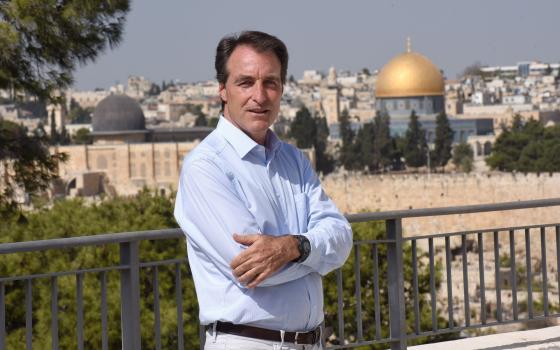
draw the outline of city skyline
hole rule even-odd
[[[252,0],[244,1],[242,9],[238,3],[215,1],[168,1],[165,6],[145,0],[133,0],[128,17],[123,40],[120,46],[101,55],[97,61],[78,68],[75,75],[75,89],[107,88],[117,82],[124,83],[129,75],[141,75],[157,83],[174,79],[190,82],[214,79],[213,57],[216,44],[223,35],[246,29],[254,29],[270,32],[285,41],[290,51],[289,74],[297,78],[307,69],[327,70],[331,65],[341,70],[379,69],[393,57],[405,51],[407,36],[412,38],[412,49],[425,55],[444,71],[447,78],[453,79],[467,66],[477,61],[487,65],[513,65],[520,61],[535,60],[546,62],[560,62],[560,51],[554,44],[554,32],[555,15],[560,9],[560,3],[551,1],[535,3],[519,1],[471,1],[466,3],[396,1],[376,2],[356,1],[344,4],[332,1],[312,1],[295,4],[290,2],[276,8],[264,8],[262,3]]]

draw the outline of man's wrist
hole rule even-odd
[[[309,255],[310,254],[311,246],[308,238],[303,235],[294,235],[293,237],[297,240],[298,256],[298,257],[293,259],[292,262],[301,263],[305,261]]]

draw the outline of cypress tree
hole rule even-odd
[[[290,131],[289,136],[295,139],[298,148],[309,148],[313,146],[316,136],[317,131],[316,122],[311,115],[310,111],[304,106],[296,113],[296,115],[290,126]]]
[[[431,166],[434,167],[441,166],[439,167],[444,167],[452,157],[452,153],[453,131],[450,126],[448,117],[445,112],[442,112],[437,115],[436,119],[435,142],[435,148],[431,156]]]
[[[329,129],[325,118],[316,116],[314,119],[316,127],[316,134],[314,146],[316,154],[316,167],[318,172],[322,172],[324,174],[328,174],[334,170],[334,162],[331,156],[327,152],[327,141],[329,134]]]
[[[346,169],[350,169],[354,168],[355,158],[356,158],[354,146],[354,138],[355,136],[351,126],[349,114],[347,109],[344,109],[339,117],[339,121],[340,135],[342,142],[342,146],[340,152],[339,159],[341,163]]]
[[[393,141],[390,134],[390,115],[386,112],[378,112],[374,120],[374,126],[373,165],[375,170],[383,171],[392,164],[393,160],[394,147],[393,146]]]
[[[404,143],[404,156],[406,165],[412,167],[418,167],[426,165],[427,157],[427,144],[425,131],[421,126],[418,117],[414,111],[412,111],[407,131],[406,131]]]

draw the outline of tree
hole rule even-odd
[[[545,172],[555,172],[560,171],[560,157],[557,151],[560,150],[560,126],[545,127],[538,121],[531,119],[524,124],[520,116],[515,116],[511,127],[505,127],[503,131],[497,139],[493,147],[491,155],[486,159],[487,164],[493,169],[504,171]]]
[[[355,148],[359,155],[360,160],[359,163],[359,168],[363,168],[367,166],[371,172],[375,169],[374,161],[375,145],[375,129],[374,124],[370,122],[371,123],[365,123],[358,133],[355,140],[356,144]]]
[[[58,100],[53,95],[53,91],[70,86],[73,80],[73,72],[77,65],[92,61],[108,47],[115,47],[121,40],[125,16],[129,10],[129,0],[76,0],[58,1],[28,0],[22,1],[6,0],[0,2],[0,74],[0,88],[15,91],[26,91],[42,100]]]
[[[460,76],[463,77],[482,76],[483,74],[482,70],[481,69],[483,65],[478,61],[477,61],[472,64],[468,66],[461,72]]]
[[[425,131],[421,126],[415,111],[412,111],[407,131],[406,131],[404,143],[404,155],[406,166],[417,167],[426,165],[427,155],[427,145]]]
[[[317,133],[317,129],[316,122],[309,111],[304,105],[297,111],[296,115],[291,124],[290,127],[289,137],[296,139],[296,144],[298,148],[309,148],[313,146]]]
[[[177,228],[173,214],[174,198],[154,194],[148,191],[144,191],[136,196],[111,199],[94,204],[79,199],[58,201],[48,210],[37,210],[27,213],[27,223],[20,223],[16,214],[8,218],[0,226],[0,242],[14,242],[100,234],[110,232],[126,232],[153,229]],[[31,254],[4,254],[0,266],[0,276],[16,276],[57,271],[86,269],[119,264],[119,244],[110,244],[96,247],[60,249]],[[161,344],[163,349],[178,348],[175,294],[175,277],[173,265],[161,265],[158,270],[160,304]],[[58,277],[59,331],[59,345],[61,349],[76,348],[76,285],[74,276]],[[101,338],[99,273],[85,273],[83,279],[84,321],[84,344],[87,349],[100,348]],[[50,330],[51,322],[50,303],[51,297],[50,278],[33,280],[33,348],[46,349],[51,347]],[[20,301],[24,299],[24,291],[18,282],[9,282],[5,285],[6,317],[6,349],[20,349],[25,328],[25,309]],[[198,349],[198,307],[189,265],[181,262],[185,349]],[[142,348],[155,349],[153,324],[154,317],[152,268],[140,268],[140,295]],[[120,349],[122,345],[120,338],[120,292],[118,271],[107,273],[107,322],[109,334],[109,349]],[[143,262],[185,258],[185,240],[167,240],[143,241],[140,245],[140,258]]]
[[[70,102],[70,107],[66,118],[70,123],[75,124],[90,124],[92,121],[92,117],[93,109],[90,107],[86,108],[82,108],[80,104],[79,104],[72,98]]]
[[[57,178],[58,164],[66,160],[67,156],[62,153],[50,154],[48,137],[43,133],[37,132],[29,136],[27,129],[12,122],[0,119],[0,168],[3,175],[0,179],[0,212],[5,214],[16,211],[19,205],[16,194],[19,189],[33,196],[47,189],[51,180]]]
[[[339,128],[340,136],[342,143],[339,154],[339,161],[347,170],[359,168],[360,158],[359,154],[356,153],[356,147],[354,143],[355,139],[354,131],[352,130],[351,125],[350,117],[347,109],[344,109],[339,117]]]
[[[393,163],[394,152],[393,141],[390,134],[390,115],[386,112],[378,112],[374,120],[374,141],[373,154],[374,152],[373,161],[373,169],[383,171]]]
[[[453,156],[452,161],[456,168],[463,172],[468,173],[472,171],[473,167],[473,159],[474,153],[472,148],[467,142],[463,142],[456,145],[453,150]]]
[[[44,102],[62,103],[63,98],[55,91],[64,89],[71,85],[74,71],[78,64],[83,64],[92,61],[108,47],[115,47],[121,40],[125,16],[129,10],[129,0],[78,0],[56,1],[30,0],[5,0],[0,2],[0,89],[8,89],[13,93],[17,91],[24,91]],[[2,193],[0,201],[12,210],[17,201],[13,198],[16,188],[20,188],[31,194],[37,193],[47,188],[49,181],[56,177],[56,169],[59,162],[65,160],[66,156],[62,154],[50,155],[47,147],[48,139],[43,135],[26,135],[26,130],[4,122],[0,134],[0,160],[4,166],[2,174]],[[54,127],[51,142],[58,143],[67,143],[68,137],[64,128],[59,136]]]
[[[215,128],[217,125],[219,121],[220,120],[216,117],[213,117],[209,119],[208,124],[207,126],[210,127]]]
[[[148,93],[149,96],[157,96],[161,93],[161,89],[160,88],[157,84],[153,83],[152,82],[150,89]]]
[[[76,132],[72,139],[72,142],[76,144],[91,144],[93,140],[92,136],[88,128],[81,128],[76,131]]]
[[[207,126],[208,124],[206,117],[204,114],[199,114],[195,120],[195,126]]]
[[[441,166],[439,167],[444,167],[448,162],[451,158],[453,138],[453,131],[450,126],[448,117],[445,112],[441,112],[436,116],[436,120],[435,141],[434,139],[435,148],[431,155],[431,166],[434,167]]]
[[[322,117],[315,116],[316,134],[314,146],[316,154],[316,167],[317,171],[322,173],[326,175],[334,170],[334,161],[331,155],[327,151],[327,141],[329,134],[329,130],[326,118]]]

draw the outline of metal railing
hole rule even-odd
[[[560,223],[475,230],[403,238],[402,219],[409,218],[560,206],[560,199],[551,199],[497,204],[357,214],[347,216],[350,222],[384,221],[384,237],[354,241],[353,255],[344,266],[325,278],[326,288],[336,285],[336,309],[326,314],[326,328],[331,332],[327,349],[344,349],[377,344],[389,344],[392,349],[406,349],[408,343],[420,338],[444,336],[481,328],[560,316],[556,303],[560,306]],[[84,277],[98,275],[101,332],[99,336],[101,349],[109,349],[111,333],[108,324],[108,274],[117,272],[120,289],[120,341],[123,349],[140,349],[142,342],[142,312],[152,312],[153,329],[151,335],[155,349],[162,349],[160,268],[172,269],[176,317],[176,345],[178,349],[193,348],[184,339],[184,300],[185,290],[182,269],[186,268],[186,256],[156,261],[140,261],[140,243],[166,239],[183,240],[183,233],[177,229],[120,233],[58,239],[0,244],[0,257],[14,253],[38,254],[42,251],[54,251],[73,248],[119,245],[119,262],[115,265],[12,276],[0,276],[0,350],[6,349],[6,287],[17,288],[17,282],[23,290],[23,300],[26,348],[31,350],[33,343],[33,302],[34,286],[45,280],[50,287],[50,337],[53,350],[59,348],[61,300],[59,293],[60,278],[75,277],[76,348],[84,349]],[[149,305],[145,306],[146,291],[141,281],[148,281],[152,288]],[[532,249],[537,236],[541,249]],[[345,277],[353,277],[353,286],[347,284]],[[493,281],[488,279],[488,273],[494,273]],[[550,284],[552,274],[558,283]],[[559,297],[551,300],[554,291]]]

